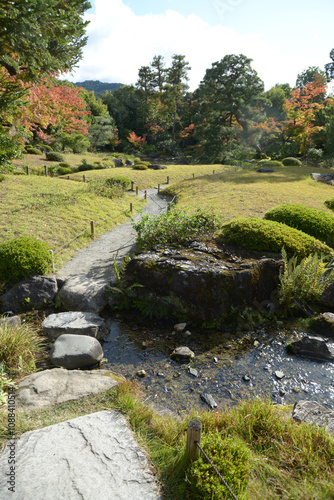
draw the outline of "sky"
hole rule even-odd
[[[87,28],[88,42],[83,51],[83,58],[76,69],[65,78],[73,82],[95,80],[135,85],[138,78],[138,71],[141,66],[149,66],[155,55],[162,55],[168,68],[173,54],[183,54],[192,69],[188,73],[190,91],[196,90],[208,68],[228,54],[242,54],[253,60],[252,65],[265,85],[266,91],[278,83],[288,83],[294,87],[298,74],[313,65],[324,69],[325,64],[331,61],[329,54],[334,45],[333,25],[334,19],[334,0],[328,0],[214,0],[91,0],[92,8],[84,15],[90,22]]]

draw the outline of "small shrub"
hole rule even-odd
[[[229,436],[224,438],[218,433],[212,433],[203,436],[201,446],[212,462],[221,474],[233,492],[237,495],[241,493],[247,486],[250,476],[250,452],[244,442],[240,438]],[[205,457],[201,454],[198,460],[192,464],[190,471],[190,480],[196,484],[196,494],[199,494],[201,499],[205,500],[216,499],[227,499],[231,497],[225,486],[207,461]]]
[[[316,252],[333,257],[334,255],[333,249],[311,236],[301,231],[275,221],[252,218],[236,218],[224,225],[221,232],[217,237],[217,241],[221,243],[229,243],[244,247],[249,250],[264,251],[275,253],[280,253],[283,246],[289,254],[296,254],[300,259]]]
[[[6,371],[14,375],[22,375],[32,373],[36,370],[35,360],[42,353],[44,345],[42,338],[38,334],[36,329],[30,324],[23,324],[15,327],[11,327],[5,323],[0,326],[0,366],[2,365]]]
[[[40,144],[42,143],[36,145],[38,146],[36,147],[40,148],[43,152],[43,150],[46,151],[53,151],[53,149],[50,145],[44,144]]]
[[[131,180],[125,176],[116,176],[105,180],[105,183],[109,186],[119,186],[124,190],[128,189],[129,188],[131,184]]]
[[[72,168],[70,164],[66,162],[60,162],[59,165],[59,167],[67,168],[72,170]]]
[[[181,245],[197,238],[211,238],[215,232],[221,225],[217,216],[210,210],[203,210],[199,207],[194,214],[189,215],[186,208],[181,209],[175,208],[159,216],[154,216],[144,215],[138,223],[133,223],[133,227],[137,232],[137,243],[141,249],[151,249],[158,245],[169,245],[167,244]]]
[[[82,161],[78,168],[79,173],[80,172],[83,171],[94,170],[95,168],[95,166],[91,164],[88,163],[86,159],[82,159]]]
[[[60,153],[52,151],[48,151],[47,153],[46,151],[46,159],[49,161],[63,162],[65,160],[64,156]]]
[[[0,182],[3,182],[5,179],[6,178],[5,175],[1,174],[0,175]]]
[[[147,170],[148,168],[148,164],[147,164],[143,162],[136,162],[135,165],[132,166],[132,169],[137,170]]]
[[[31,146],[26,146],[26,150],[27,154],[41,155],[42,153],[40,149],[35,148]]]
[[[287,157],[282,160],[282,164],[285,166],[302,166],[302,162],[296,158],[292,157]]]
[[[264,217],[265,219],[283,223],[289,226],[304,232],[320,240],[330,246],[334,247],[334,215],[309,207],[304,206],[300,204],[284,204],[268,210]]]
[[[283,163],[279,161],[275,160],[263,160],[259,162],[258,161],[258,166],[261,167],[266,168],[283,167]]]
[[[60,176],[63,175],[67,175],[73,173],[72,169],[70,168],[69,168],[58,166],[57,170],[57,174]]]
[[[17,237],[0,245],[0,281],[7,283],[13,283],[27,278],[35,274],[45,274],[48,270],[52,260],[48,245],[37,239],[30,237]]]

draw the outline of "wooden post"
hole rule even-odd
[[[94,221],[91,221],[91,231],[92,239],[95,239],[95,226]]]
[[[136,196],[138,196],[138,192],[139,190],[138,186],[136,186]]]
[[[198,447],[194,444],[197,442],[200,444],[202,429],[202,423],[198,420],[194,419],[189,422],[187,430],[186,456],[188,457],[190,461],[194,461],[198,459],[200,455],[200,451]]]
[[[45,176],[48,176],[47,165],[44,165],[45,172]]]
[[[134,181],[131,181],[131,191],[135,190],[134,189]]]
[[[68,175],[68,180],[70,180],[70,175]]]
[[[169,176],[167,176],[167,184],[169,184]]]
[[[55,273],[54,259],[54,255],[53,250],[49,250],[50,254],[51,254],[52,262],[52,272]]]
[[[83,182],[85,183],[86,182],[86,178],[84,174],[83,176]]]
[[[215,174],[215,170],[213,170],[213,176]]]
[[[130,209],[131,215],[133,212],[133,205],[134,204],[130,203]]]
[[[195,174],[193,172],[193,180],[195,178]]]
[[[160,184],[158,184],[158,194],[160,191]]]
[[[27,173],[28,176],[29,174],[29,166],[26,167]]]
[[[145,189],[144,196],[145,201],[147,198],[147,192]]]

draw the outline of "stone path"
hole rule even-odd
[[[132,252],[135,246],[136,232],[133,228],[131,222],[116,227],[102,236],[88,247],[78,252],[73,259],[66,264],[63,268],[59,269],[57,274],[61,277],[66,278],[83,275],[88,278],[101,279],[106,279],[109,283],[114,276],[113,259],[114,255],[120,261],[126,255]],[[147,204],[143,210],[143,214],[158,215],[167,210],[168,201],[160,194],[158,194],[157,189],[149,189],[147,192]],[[141,214],[134,216],[134,221],[140,220]],[[144,192],[140,191],[139,196],[144,198]]]

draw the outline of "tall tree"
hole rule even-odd
[[[11,76],[18,75],[22,78],[30,80],[41,74],[52,72],[63,71],[72,69],[82,57],[82,48],[86,43],[85,28],[89,22],[83,21],[83,14],[91,5],[87,0],[0,0],[0,65],[6,68]]]
[[[252,60],[241,54],[239,55],[226,55],[221,61],[213,63],[211,68],[207,69],[204,77],[195,94],[195,100],[198,106],[197,123],[194,130],[201,145],[199,149],[199,156],[203,159],[213,162],[226,160],[236,148],[248,143],[257,130],[252,128],[252,123],[257,120],[257,115],[261,109],[260,105],[263,98],[264,85],[251,65]]]
[[[163,56],[159,55],[158,56],[154,56],[153,60],[151,64],[153,74],[152,83],[154,89],[160,91],[158,92],[162,92],[164,87],[166,70]]]
[[[330,81],[334,79],[334,49],[333,49],[330,51],[330,55],[329,55],[332,61],[329,63],[325,64],[325,70],[328,81]]]

